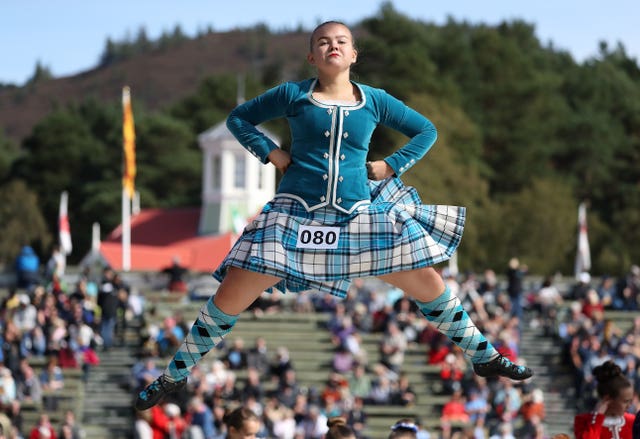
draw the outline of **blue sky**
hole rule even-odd
[[[300,24],[308,28],[324,20],[337,19],[351,24],[377,13],[382,2],[378,0],[326,0],[309,2],[301,0],[218,1],[213,0],[0,0],[0,83],[23,84],[32,73],[37,62],[49,68],[55,76],[69,76],[95,67],[108,37],[119,42],[144,26],[150,38],[155,38],[164,30],[172,30],[177,23],[189,37],[210,25],[216,32],[265,22],[274,30],[297,28]],[[554,47],[570,51],[578,62],[596,55],[599,41],[605,41],[611,46],[621,42],[631,56],[640,59],[640,0],[610,0],[606,2],[593,0],[520,1],[516,0],[394,0],[390,1],[398,11],[420,20],[441,24],[450,16],[457,20],[494,25],[504,20],[521,19],[535,25],[537,37],[544,43],[553,42]]]

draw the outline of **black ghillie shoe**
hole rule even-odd
[[[525,366],[520,366],[515,364],[505,357],[500,355],[487,363],[478,363],[473,365],[474,372],[481,377],[487,377],[502,376],[507,377],[513,380],[525,380],[533,375],[533,371],[529,368]]]
[[[167,380],[163,374],[138,394],[135,404],[135,408],[140,411],[148,409],[160,402],[166,395],[180,390],[184,388],[187,382],[187,377],[180,381],[175,382]]]

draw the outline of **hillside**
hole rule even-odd
[[[304,33],[271,34],[252,30],[241,30],[223,33],[209,33],[195,39],[187,40],[167,49],[141,54],[106,67],[92,69],[77,75],[44,81],[18,88],[10,87],[0,89],[0,127],[9,139],[19,142],[31,132],[33,126],[44,116],[56,107],[88,97],[95,97],[102,100],[120,102],[122,85],[130,85],[135,100],[142,101],[147,108],[152,110],[164,107],[194,92],[202,79],[208,76],[224,73],[259,73],[261,68],[275,63],[282,64],[281,71],[285,78],[294,75],[302,66],[306,52],[308,35]]]

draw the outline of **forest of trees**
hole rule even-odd
[[[450,19],[444,26],[413,20],[386,4],[373,16],[359,23],[356,31],[359,59],[354,69],[354,80],[386,89],[430,118],[439,129],[439,139],[429,154],[402,179],[418,188],[426,204],[460,204],[468,207],[468,221],[458,258],[462,270],[502,269],[511,256],[518,256],[535,274],[572,273],[576,248],[577,206],[582,200],[589,204],[589,230],[594,274],[621,275],[640,260],[640,68],[621,46],[611,48],[602,43],[597,56],[578,64],[569,53],[541,44],[532,24],[517,20],[493,26],[471,24]],[[41,120],[20,146],[0,134],[0,224],[4,233],[0,246],[0,261],[11,264],[21,245],[29,242],[43,255],[48,254],[55,235],[60,192],[69,191],[69,213],[74,243],[72,259],[80,259],[90,247],[91,223],[100,222],[104,234],[119,224],[122,162],[121,137],[122,114],[119,105],[88,99],[79,104],[58,109]],[[201,158],[196,135],[223,120],[236,102],[237,71],[203,80],[196,93],[162,111],[148,111],[134,99],[138,176],[136,182],[143,208],[193,206],[200,204]],[[371,159],[379,159],[405,141],[400,134],[381,128],[371,144]],[[246,76],[246,97],[251,97],[283,80],[268,62],[268,71]],[[137,50],[109,41],[100,62],[109,64]],[[287,144],[288,128],[282,120],[269,125]],[[313,73],[300,59],[299,79]],[[153,45],[141,34],[135,43]],[[185,38],[177,28],[175,38]]]

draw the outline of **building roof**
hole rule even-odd
[[[202,272],[212,272],[219,264],[230,249],[236,237],[233,233],[213,235],[198,236],[198,227],[200,215],[200,207],[195,208],[163,209],[146,209],[131,217],[131,271],[158,271],[170,265],[175,256],[179,257],[181,264],[191,271]],[[122,270],[122,229],[119,225],[100,243],[100,253],[111,267],[117,270]]]

